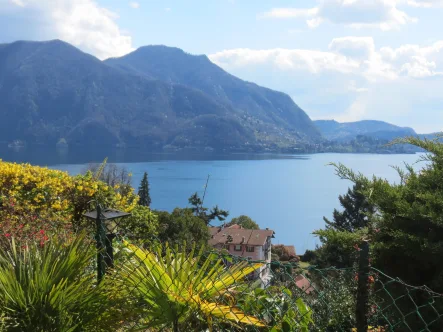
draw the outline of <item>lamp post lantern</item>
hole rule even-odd
[[[89,219],[95,220],[96,224],[96,234],[95,234],[97,253],[97,279],[99,283],[102,280],[107,267],[113,267],[113,251],[112,242],[115,236],[117,225],[113,220],[130,216],[132,214],[114,209],[107,208],[103,209],[100,204],[96,204],[96,210],[85,213],[84,216]]]

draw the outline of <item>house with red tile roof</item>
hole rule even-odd
[[[213,247],[217,249],[224,249],[228,251],[230,255],[244,258],[256,261],[263,261],[267,263],[253,274],[255,279],[261,278],[263,286],[265,286],[270,282],[271,243],[273,237],[274,239],[274,231],[269,229],[259,230],[255,230],[245,229],[235,223],[234,225],[227,227],[209,227],[209,230],[211,237],[208,243]]]

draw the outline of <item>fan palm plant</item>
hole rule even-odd
[[[167,244],[164,251],[162,245],[147,251],[134,245],[123,242],[133,255],[124,266],[120,274],[122,281],[126,283],[129,292],[141,301],[142,313],[142,324],[141,329],[156,328],[171,328],[175,331],[179,331],[180,327],[189,331],[191,324],[194,331],[199,327],[212,331],[212,327],[216,322],[238,326],[245,324],[263,328],[264,323],[255,317],[247,315],[235,305],[235,288],[242,283],[246,276],[262,266],[262,263],[251,263],[244,261],[227,268],[218,254],[210,253],[205,257],[203,247],[197,251],[194,246],[190,253],[179,252],[177,247],[173,251]]]
[[[120,320],[113,310],[111,294],[116,301],[118,300],[115,290],[109,289],[109,285],[96,285],[92,268],[94,251],[86,240],[83,234],[67,242],[55,238],[51,239],[43,245],[39,243],[18,244],[12,239],[9,248],[0,248],[0,315],[7,331],[77,331],[92,330],[97,331],[106,330],[114,324],[118,326]],[[101,323],[106,324],[106,328],[100,329]]]

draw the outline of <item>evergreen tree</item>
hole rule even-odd
[[[229,212],[221,209],[217,206],[213,207],[208,214],[208,208],[202,206],[203,200],[199,197],[197,193],[194,193],[188,200],[191,205],[191,210],[196,216],[200,218],[208,225],[209,225],[211,221],[217,218],[219,221],[223,221],[229,216]]]
[[[443,293],[443,188],[442,184],[443,174],[443,143],[435,140],[422,140],[412,137],[398,141],[417,146],[427,151],[427,155],[422,155],[420,159],[426,162],[423,167],[418,171],[408,164],[405,169],[397,168],[401,179],[399,183],[391,183],[382,178],[375,177],[367,178],[360,173],[356,173],[342,165],[337,165],[337,174],[342,178],[361,184],[361,191],[376,208],[377,216],[372,226],[367,228],[367,236],[371,241],[371,250],[373,257],[373,265],[390,275],[397,277],[410,284],[417,285],[425,284],[435,291]],[[326,242],[330,242],[331,236],[323,236]],[[339,233],[351,233],[349,232],[335,232]]]
[[[351,190],[349,187],[347,194],[339,196],[340,205],[345,209],[341,212],[336,209],[333,212],[333,221],[331,221],[325,217],[323,218],[327,225],[326,229],[334,229],[340,231],[346,231],[353,232],[367,226],[369,221],[369,216],[375,212],[375,208],[368,200],[362,192],[362,184],[358,181]]]
[[[148,175],[145,171],[141,182],[139,188],[138,194],[140,198],[139,201],[139,205],[149,207],[151,203],[151,200],[149,190],[149,186]]]

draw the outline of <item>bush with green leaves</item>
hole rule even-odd
[[[206,253],[203,247],[196,249],[195,244],[190,252],[180,251],[178,247],[172,248],[167,245],[154,245],[147,249],[143,249],[124,241],[124,245],[132,253],[132,257],[123,264],[122,269],[115,275],[115,279],[122,289],[127,292],[126,299],[133,299],[136,310],[139,314],[140,320],[137,326],[141,329],[184,331],[212,331],[214,326],[226,325],[227,327],[238,326],[245,326],[264,327],[265,323],[252,315],[245,314],[237,304],[235,299],[236,289],[244,284],[245,278],[263,265],[262,263],[249,263],[245,261],[239,262],[227,267],[221,257],[216,253]]]
[[[267,324],[269,331],[274,332],[279,332],[294,331],[307,332],[313,327],[312,312],[310,308],[305,303],[302,298],[295,295],[288,288],[281,286],[272,286],[265,289],[257,288],[244,295],[240,296],[239,301],[243,310],[248,313],[255,315]],[[246,331],[253,331],[252,328]]]
[[[119,291],[107,283],[96,284],[93,258],[96,254],[93,245],[86,239],[85,235],[80,235],[70,240],[53,238],[42,245],[38,242],[30,242],[26,245],[17,245],[13,238],[10,243],[9,249],[2,248],[0,252],[0,314],[5,331],[43,331],[47,332],[84,331],[106,331],[117,329],[125,318],[125,311],[120,309],[116,313],[114,304],[123,301],[119,296]]]
[[[143,243],[156,238],[158,234],[159,228],[158,216],[153,212],[151,210],[148,206],[138,205],[131,211],[131,215],[119,221],[120,228],[124,231],[124,235],[133,240],[139,240]]]
[[[191,208],[175,208],[171,213],[164,211],[154,211],[158,216],[159,228],[158,239],[163,243],[167,242],[171,245],[180,245],[186,242],[189,246],[195,242],[198,246],[207,246],[210,237],[208,228],[204,220],[195,215]]]
[[[315,286],[316,290],[312,295],[310,303],[313,313],[314,326],[316,331],[348,331],[355,326],[356,291],[357,283],[355,278],[355,274],[351,271],[333,270],[335,269],[316,275],[312,270],[310,276],[311,281]]]

